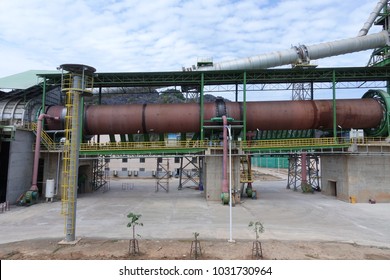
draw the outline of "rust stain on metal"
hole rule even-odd
[[[157,133],[178,132],[199,132],[200,126],[200,105],[195,103],[186,104],[155,104],[99,105],[92,105],[85,108],[84,130],[88,135],[105,134],[132,134],[153,132]],[[332,100],[303,100],[301,101],[281,101],[247,102],[247,130],[278,130],[331,129],[333,125],[333,105]],[[336,112],[337,124],[345,129],[352,128],[375,128],[381,123],[383,116],[383,108],[375,99],[345,99],[336,101]],[[226,102],[227,115],[237,121],[242,121],[242,102]],[[217,115],[215,103],[205,103],[204,108],[204,119],[209,120]],[[49,108],[48,113],[53,116],[61,117],[63,113],[63,106],[54,106]],[[48,129],[60,129],[60,122],[48,122]]]

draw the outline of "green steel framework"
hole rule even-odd
[[[353,82],[358,83],[362,88],[364,84],[371,82],[384,82],[384,84],[390,80],[390,67],[385,66],[383,67],[351,67],[329,68],[314,68],[302,69],[298,68],[282,69],[242,70],[216,71],[158,72],[148,72],[96,73],[94,79],[94,87],[99,89],[99,96],[101,93],[101,88],[110,87],[161,87],[182,86],[196,88],[200,94],[199,100],[200,106],[200,134],[199,139],[204,141],[204,95],[206,86],[225,85],[237,85],[242,85],[243,103],[243,141],[246,141],[246,94],[248,85],[262,85],[263,88],[268,85],[300,83],[309,82],[314,84],[325,83],[330,83],[333,94],[333,131],[336,138],[337,133],[336,108],[336,90],[346,87],[344,83]],[[49,85],[60,85],[61,81],[61,74],[38,74],[44,84],[43,88]],[[175,152],[182,153],[186,151],[179,149]],[[44,104],[45,93],[43,91],[43,102]],[[291,87],[285,88],[291,90]],[[349,84],[346,88],[350,88]]]
[[[161,72],[97,73],[95,77],[94,88],[107,87],[131,87],[154,86],[158,87],[179,86],[192,86],[196,87],[212,85],[232,85],[244,83],[244,76],[246,79],[246,84],[278,84],[307,82],[320,83],[332,82],[334,73],[338,83],[345,82],[354,82],[387,81],[390,77],[390,66],[383,67],[344,67],[336,68],[288,69],[239,70],[217,71]],[[61,79],[61,74],[38,74],[49,85],[60,85]]]
[[[390,65],[390,47],[388,46],[384,46],[386,47],[379,48],[373,51],[373,52],[368,63],[368,66],[375,66],[379,67],[388,66]],[[382,10],[379,14],[374,24],[378,26],[383,26],[381,27],[385,30],[389,30],[389,22],[388,20],[390,15],[389,6],[389,0],[388,3]]]

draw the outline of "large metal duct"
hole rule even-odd
[[[36,120],[36,115],[39,110],[41,106],[40,99],[36,98],[26,100],[22,98],[9,98],[0,101],[0,121],[6,123],[10,125],[21,126],[26,122],[30,122]]]
[[[39,116],[42,105],[42,90],[41,86],[34,86],[24,90],[22,90],[15,93],[10,93],[1,98],[0,99],[0,121],[7,124],[17,126],[22,126],[26,124],[26,123],[35,122]],[[51,88],[46,95],[46,105],[58,104],[60,100],[60,91],[56,88]]]
[[[200,105],[193,103],[185,104],[147,104],[141,105],[137,104],[121,105],[93,105],[85,107],[84,130],[87,135],[110,134],[162,133],[175,132],[200,132]],[[247,130],[278,130],[331,129],[333,125],[333,100],[303,100],[301,101],[280,101],[246,102],[247,114]],[[385,109],[380,102],[373,98],[366,98],[362,99],[345,99],[336,101],[337,124],[345,129],[352,128],[374,128],[379,126],[383,121]],[[243,103],[226,102],[226,115],[237,121],[243,121]],[[208,120],[219,115],[216,103],[205,103],[204,108],[204,119]],[[47,113],[53,117],[63,117],[63,107],[53,106],[48,109]],[[60,124],[53,121],[48,124],[48,129],[60,129]]]
[[[306,62],[310,60],[318,59],[345,54],[383,47],[389,44],[389,34],[386,30],[382,32],[365,36],[346,39],[326,43],[322,43],[310,46],[300,45],[287,50],[268,53],[241,59],[218,63],[216,63],[212,66],[199,67],[197,70],[201,71],[212,70],[239,70],[262,69],[280,66],[289,64]]]
[[[374,9],[371,13],[369,17],[359,32],[357,36],[364,36],[366,35],[373,24],[378,15],[384,6],[387,4],[388,0],[382,0],[378,2]]]

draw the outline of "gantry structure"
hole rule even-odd
[[[288,134],[284,131],[263,131],[257,134],[257,139],[247,139],[246,114],[247,92],[256,92],[259,96],[259,100],[267,91],[280,90],[291,90],[294,83],[311,83],[314,90],[327,89],[333,92],[333,102],[335,108],[337,101],[337,90],[342,89],[357,89],[374,88],[387,89],[387,83],[390,76],[390,67],[349,67],[345,68],[272,69],[262,70],[242,70],[191,72],[113,73],[96,73],[94,80],[95,94],[101,96],[103,88],[110,87],[189,87],[196,88],[199,92],[200,125],[199,134],[193,140],[208,141],[208,120],[204,116],[204,94],[219,92],[234,92],[237,98],[242,102],[243,118],[237,126],[237,130],[241,131],[240,135],[243,149],[248,151],[263,150],[262,148],[247,144],[246,140],[277,140],[289,138],[307,138],[308,135],[298,131]],[[149,152],[154,150],[158,153],[162,153],[168,147],[156,145],[152,147],[147,143],[142,150],[131,142],[118,147],[107,146],[107,150],[100,146],[98,151],[82,144],[80,154],[107,153],[110,149],[114,153],[121,153],[125,154]],[[61,84],[61,74],[41,74],[40,78],[43,86],[43,101],[45,97],[45,88]],[[182,144],[175,149],[169,149],[171,153],[182,153],[204,149],[207,144],[199,142],[198,146],[194,145],[186,146]],[[334,117],[333,136],[336,137],[338,129],[336,118],[336,110],[333,111]],[[280,143],[274,141],[273,145],[280,147]],[[317,148],[323,148],[329,145],[325,143]],[[301,146],[300,141],[293,145]]]

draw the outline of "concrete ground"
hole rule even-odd
[[[229,239],[229,206],[224,206],[218,201],[206,201],[201,192],[187,188],[177,191],[178,179],[171,179],[169,193],[162,190],[155,192],[155,180],[137,179],[111,180],[111,189],[106,192],[98,191],[94,193],[79,195],[77,206],[76,237],[87,237],[125,239],[130,237],[131,231],[126,226],[128,212],[142,214],[141,221],[145,225],[136,229],[143,239],[193,239],[193,232],[199,232],[202,239]],[[292,240],[312,240],[352,242],[357,244],[390,247],[390,204],[352,204],[340,201],[332,197],[325,196],[320,193],[306,194],[286,189],[286,179],[270,181],[255,181],[254,186],[260,197],[256,200],[244,198],[241,203],[232,208],[233,218],[233,239],[239,240],[254,239],[254,233],[247,228],[250,221],[261,221],[266,229],[261,239]],[[29,207],[12,206],[10,211],[0,214],[0,243],[40,238],[64,238],[64,218],[60,215],[61,201],[50,203],[43,202]],[[124,182],[135,184],[132,188],[121,189]]]

